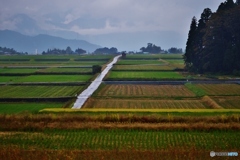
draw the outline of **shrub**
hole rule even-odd
[[[92,68],[92,72],[93,74],[100,73],[102,68],[100,65],[93,65]]]

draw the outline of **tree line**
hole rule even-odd
[[[160,46],[156,46],[155,44],[149,43],[148,42],[147,47],[144,47],[140,48],[141,52],[144,53],[146,53],[144,52],[156,54],[163,53],[172,53],[174,54],[179,53],[183,53],[183,50],[180,48],[172,47],[167,50],[163,50]]]
[[[216,12],[214,13],[208,8],[204,9],[199,20],[197,21],[196,17],[193,17],[191,23],[187,41],[186,46],[186,51],[184,55],[184,59],[187,70],[198,73],[212,72],[213,73],[219,72],[226,73],[232,73],[240,71],[240,18],[240,0],[237,0],[234,4],[233,0],[227,0],[220,4]]]
[[[59,49],[55,48],[53,49],[49,49],[45,52],[44,50],[42,53],[42,55],[47,55],[51,54],[55,55],[66,54],[84,54],[87,52],[84,50],[79,48],[74,51],[71,49],[72,48],[68,46],[66,49]]]
[[[13,49],[14,48],[0,47],[0,55],[8,55],[6,54],[13,55],[26,54],[28,53],[25,53],[19,52]]]
[[[48,51],[43,51],[42,54],[45,55],[52,54],[56,55],[63,54],[85,54],[87,53],[86,50],[84,50],[80,48],[79,48],[74,51],[69,47],[65,48],[67,49],[56,49],[58,48],[50,49],[46,50]],[[99,48],[97,49],[92,53],[97,54],[114,54],[118,53],[118,52],[117,48],[111,47],[113,48],[109,48],[105,47],[103,48]]]

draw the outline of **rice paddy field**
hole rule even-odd
[[[38,70],[39,73],[74,73],[78,74],[85,73],[90,73],[92,72],[92,68],[91,67],[87,68],[60,68],[52,67],[50,68],[49,68]]]
[[[240,85],[238,84],[199,84],[195,86],[199,88],[203,90],[204,90],[207,95],[240,95]]]
[[[8,115],[11,114],[31,113],[39,113],[37,112],[45,108],[61,108],[63,107],[65,103],[63,102],[0,102],[0,114]]]
[[[12,133],[6,132],[0,134],[0,146],[3,145],[3,141],[5,144],[10,144],[19,146],[19,148],[30,149],[44,149],[61,150],[65,149],[72,150],[113,150],[117,149],[119,150],[132,149],[150,151],[162,150],[169,148],[178,148],[180,145],[182,149],[183,148],[188,149],[192,147],[196,149],[202,150],[203,149],[210,150],[213,148],[221,150],[226,149],[237,149],[239,146],[239,141],[236,141],[240,135],[240,133],[228,132],[211,132],[211,134],[204,132],[184,132],[154,131],[149,131],[147,132],[139,130],[126,131],[124,130],[103,130],[70,130],[65,131],[59,130],[54,131],[50,130],[47,130],[43,132],[27,133],[29,132],[16,132]]]
[[[23,82],[21,83],[26,82],[84,82],[89,81],[92,77],[92,75],[31,75],[29,76],[1,76],[0,78],[0,82]]]
[[[99,89],[95,92],[94,97],[126,97],[124,98],[130,97],[134,98],[135,97],[154,97],[158,98],[163,97],[195,97],[195,94],[189,90],[186,86],[182,85],[143,85],[125,84],[102,84]]]
[[[62,66],[86,66],[99,65],[103,65],[113,58],[113,56],[111,55],[100,55],[102,56],[94,55],[82,55],[76,56],[78,55],[72,56],[67,55],[69,56],[45,55],[46,56],[38,55],[27,55],[23,56],[1,56],[0,62],[0,67],[4,67],[5,68],[9,66],[14,67],[27,66],[31,67],[44,66],[55,66],[53,67]]]
[[[175,79],[184,79],[184,77],[180,74],[176,72],[161,72],[153,71],[149,72],[145,71],[146,72],[140,71],[139,72],[133,71],[126,71],[128,72],[122,71],[111,71],[107,76],[105,79],[106,80],[114,81],[125,80],[136,80],[134,81],[143,80],[156,80],[154,81],[158,80]]]
[[[240,107],[240,89],[239,84],[208,84],[200,83],[170,84],[142,84],[138,81],[173,81],[186,80],[186,75],[183,71],[184,66],[181,54],[163,54],[151,55],[127,55],[126,59],[122,59],[113,68],[105,78],[106,83],[102,83],[80,110],[71,109],[77,95],[85,89],[96,75],[90,74],[92,65],[97,64],[105,66],[112,56],[99,55],[67,56],[0,56],[0,108],[0,156],[2,160],[29,159],[138,159],[205,159],[210,159],[210,151],[223,152],[240,152]],[[218,159],[234,159],[239,157],[214,157]],[[130,83],[126,81],[135,81],[139,83]],[[120,83],[114,81],[123,81]]]
[[[167,65],[114,65],[113,69],[111,70],[116,71],[134,71],[132,70],[141,71],[164,71],[162,70],[167,71],[173,71],[175,68],[171,66]]]
[[[142,99],[98,99],[90,98],[87,102],[83,107],[84,108],[109,108],[113,109],[114,108],[119,109],[123,108],[121,109],[203,109],[210,108],[210,107],[204,104],[203,101],[197,99],[185,100],[186,99],[180,100],[166,100]]]
[[[5,73],[5,74],[8,73],[16,73],[14,74],[19,73],[34,73],[38,71],[38,69],[33,69],[35,68],[31,69],[29,68],[27,69],[13,68],[0,68],[0,74]]]
[[[119,60],[117,63],[117,65],[143,65],[150,64],[150,65],[154,64],[158,65],[165,64],[163,61],[159,60]]]
[[[43,98],[62,97],[73,97],[77,95],[75,94],[79,94],[83,87],[84,86],[52,86],[34,85],[29,85],[31,86],[23,85],[15,85],[17,86],[11,85],[3,85],[5,86],[0,86],[1,93],[0,98]]]

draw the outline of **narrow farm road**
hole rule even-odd
[[[115,64],[121,56],[121,55],[114,57],[113,61],[107,65],[107,66],[98,76],[89,86],[86,90],[85,90],[78,96],[76,101],[73,106],[72,109],[80,109],[86,101],[93,93],[99,86],[102,82],[103,79],[109,71],[113,66],[113,64]]]

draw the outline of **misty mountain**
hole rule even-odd
[[[101,47],[101,46],[89,43],[89,42],[82,40],[71,40],[53,36],[42,34],[35,36],[27,36],[17,32],[8,30],[0,30],[0,46],[4,47],[13,48],[18,52],[22,52],[35,53],[37,49],[38,53],[40,53],[48,49],[52,49],[56,48],[61,49],[66,49],[69,45],[73,51],[78,48],[80,48],[85,50],[88,52],[92,52]]]
[[[8,22],[10,22],[14,24],[14,28],[16,29],[15,31],[19,32],[25,35],[37,35],[39,33],[44,33],[44,30],[41,29],[35,20],[25,14],[17,14],[13,16],[8,19]]]
[[[8,18],[4,19],[0,19],[0,28],[12,30],[27,36],[31,36],[33,37],[25,37],[28,41],[25,43],[18,39],[17,42],[12,42],[16,38],[12,38],[11,42],[7,43],[7,45],[5,41],[1,41],[0,46],[4,44],[5,45],[15,48],[17,46],[16,51],[26,51],[34,54],[36,49],[38,49],[38,52],[46,51],[48,48],[53,49],[53,48],[66,49],[67,45],[68,45],[74,50],[79,47],[89,52],[94,52],[96,47],[85,47],[85,45],[80,45],[76,40],[83,40],[89,42],[105,47],[111,48],[112,47],[116,47],[120,51],[139,51],[140,48],[146,46],[147,43],[152,43],[162,47],[162,49],[167,49],[173,47],[181,48],[185,46],[187,32],[183,33],[168,30],[162,31],[145,31],[123,32],[118,32],[99,34],[86,34],[74,31],[72,27],[77,26],[82,29],[97,29],[102,30],[105,26],[107,21],[110,21],[112,27],[117,27],[117,19],[111,18],[100,18],[92,17],[87,15],[68,22],[66,22],[65,16],[62,16],[56,13],[48,13],[39,19],[35,19],[29,15],[23,14],[16,14]],[[63,41],[62,43],[63,39],[76,39],[70,44]],[[61,44],[52,37],[62,37]],[[36,39],[44,39],[44,35],[48,35],[53,38],[47,38],[47,40],[35,40]],[[12,24],[12,27],[1,27],[4,24]],[[28,39],[34,37],[34,41]],[[128,23],[129,27],[133,25]],[[18,35],[19,38],[23,35]],[[42,41],[47,43],[43,44]],[[99,46],[96,48],[100,48]]]

